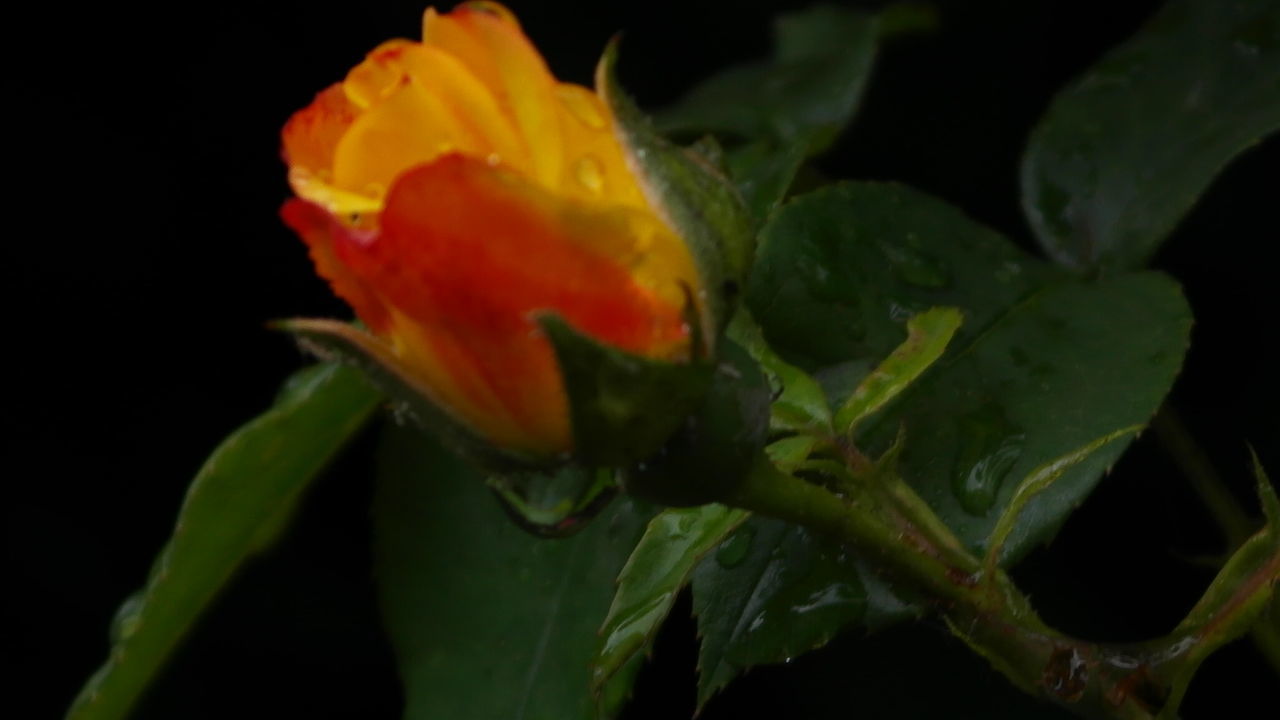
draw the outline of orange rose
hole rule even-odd
[[[488,2],[464,4],[446,15],[426,10],[422,42],[388,41],[291,119],[283,130],[284,154],[296,197],[285,204],[282,217],[307,243],[318,271],[351,306],[381,344],[444,411],[490,443],[523,454],[547,456],[572,450],[572,435],[564,386],[552,347],[534,318],[538,311],[553,311],[580,333],[620,349],[654,359],[684,361],[692,355],[687,303],[704,297],[691,252],[643,191],[606,102],[585,87],[556,81],[508,9]]]

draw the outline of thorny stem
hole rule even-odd
[[[1174,407],[1167,402],[1153,419],[1151,426],[1162,447],[1175,462],[1221,531],[1229,553],[1239,547],[1248,537],[1256,525],[1247,515],[1228,488],[1206,452],[1195,439]],[[1258,625],[1250,633],[1257,648],[1276,673],[1280,673],[1280,623]]]
[[[1231,577],[1230,591],[1222,596],[1207,594],[1209,622],[1184,624],[1168,637],[1141,644],[1107,645],[1072,638],[1045,625],[1002,568],[982,574],[980,562],[952,536],[945,546],[918,541],[945,527],[922,500],[910,510],[887,520],[873,508],[782,472],[763,459],[724,503],[808,527],[863,554],[888,574],[923,591],[954,633],[1025,691],[1056,702],[1083,717],[1140,720],[1175,717],[1177,703],[1196,665],[1216,646],[1243,632],[1280,574],[1280,552],[1273,533],[1256,535],[1241,552],[1252,550],[1254,555],[1233,566],[1249,573],[1244,578]],[[916,525],[913,542],[903,542],[903,528],[893,525],[903,519]],[[932,519],[916,523],[921,507]],[[919,524],[929,526],[929,532],[920,532]]]

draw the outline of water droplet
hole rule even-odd
[[[1003,480],[1021,455],[1026,436],[1009,422],[997,406],[990,404],[960,418],[957,423],[959,435],[959,449],[952,476],[952,488],[962,507],[973,515],[984,515],[994,504]]]
[[[1233,45],[1235,50],[1242,55],[1253,57],[1259,55],[1260,51],[1258,45],[1243,41],[1237,40]]]
[[[501,163],[501,157],[497,152],[491,153],[486,156],[486,163],[491,167],[495,167]]]
[[[1017,262],[1009,260],[1002,263],[1000,267],[995,270],[994,275],[998,281],[1006,284],[1011,282],[1019,276],[1020,276],[1023,270],[1022,265]]]
[[[597,159],[591,156],[584,156],[577,161],[574,168],[575,175],[580,184],[594,193],[598,194],[602,192],[604,188],[603,168]]]
[[[843,582],[837,582],[811,593],[803,602],[791,606],[790,611],[801,616],[822,609],[843,605],[857,604],[861,602],[858,591],[852,586]]]
[[[604,642],[603,655],[609,655],[636,647],[644,643],[649,633],[656,629],[662,616],[670,609],[671,593],[663,593],[649,601],[635,607],[627,608],[620,616],[624,619],[609,633]]]
[[[596,475],[570,468],[548,473],[527,472],[492,476],[487,479],[487,483],[505,513],[517,526],[535,536],[557,538],[572,535],[583,528],[606,507],[617,493],[617,486]]]
[[[950,275],[941,263],[911,246],[919,244],[909,235],[906,245],[881,241],[880,246],[881,251],[892,264],[895,272],[901,280],[911,285],[928,288],[944,288],[950,283]]]
[[[145,599],[143,593],[135,593],[127,598],[118,609],[113,618],[110,627],[109,634],[112,645],[117,645],[129,638],[137,629],[141,622],[141,613]]]
[[[722,568],[731,569],[741,564],[746,558],[750,550],[755,534],[755,529],[748,525],[743,525],[721,544],[715,555],[716,561]]]

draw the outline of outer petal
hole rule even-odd
[[[428,8],[424,18],[423,43],[456,57],[493,91],[504,111],[513,118],[532,160],[535,177],[548,187],[557,185],[564,176],[563,142],[555,92],[556,82],[540,55],[524,34],[511,12],[497,3],[477,2],[459,6],[447,15],[440,15]]]
[[[373,291],[339,259],[336,253],[337,246],[359,244],[358,236],[367,233],[344,226],[322,206],[295,197],[285,203],[281,210],[282,218],[307,244],[318,274],[329,282],[335,293],[349,304],[356,312],[359,318],[376,333],[382,334],[390,330],[390,314],[388,309]]]
[[[455,153],[409,171],[393,187],[382,216],[380,235],[372,243],[339,242],[338,258],[395,309],[391,334],[409,364],[424,368],[426,380],[463,419],[499,443],[537,452],[570,449],[571,442],[563,389],[553,353],[532,318],[537,310],[553,310],[584,333],[615,346],[644,355],[677,358],[688,352],[688,329],[684,326],[683,303],[669,301],[636,282],[630,266],[642,260],[647,240],[634,234],[647,220],[625,210],[601,211],[554,196],[510,171]]]
[[[318,174],[328,171],[332,167],[334,150],[342,136],[354,121],[360,111],[359,107],[349,101],[342,84],[338,82],[319,93],[310,105],[294,114],[286,124],[282,132],[283,152],[286,164]]]
[[[342,84],[335,84],[318,94],[312,103],[292,116],[282,131],[282,147],[284,158],[289,167],[289,182],[299,196],[321,205],[331,212],[343,215],[364,214],[377,211],[380,200],[333,187],[333,165],[335,152],[342,138],[359,116],[361,109],[349,100]]]

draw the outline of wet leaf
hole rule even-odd
[[[700,634],[698,707],[747,667],[765,663],[786,662],[797,655],[825,644],[837,631],[861,619],[866,609],[866,594],[852,559],[802,528],[772,519],[752,517],[714,554],[701,561],[693,575],[693,603]]]
[[[554,349],[565,385],[574,437],[575,457],[588,465],[612,466],[638,461],[655,452],[702,402],[711,383],[714,367],[706,363],[677,364],[644,358],[603,344],[578,332],[555,314],[543,314],[538,320]]]
[[[1014,491],[1015,478],[1123,427],[1146,424],[1177,374],[1188,340],[1190,313],[1175,282],[1154,272],[1123,275],[1096,282],[1080,281],[1023,254],[1008,241],[934,198],[900,186],[874,183],[845,183],[793,200],[764,230],[759,262],[748,293],[749,304],[775,349],[810,370],[859,358],[885,358],[906,336],[904,307],[916,311],[935,305],[956,306],[966,320],[937,365],[864,426],[857,440],[866,452],[877,453],[890,446],[903,424],[907,443],[899,465],[904,477],[968,545],[980,547]],[[1014,559],[1048,537],[1092,488],[1128,443],[1115,441],[1072,468],[1028,506],[1005,551]]]
[[[790,188],[805,158],[805,147],[801,144],[794,144],[779,148],[765,142],[755,142],[736,148],[726,155],[727,173],[735,184],[746,206],[756,220],[763,220],[779,206]]]
[[[715,548],[748,517],[748,512],[709,503],[697,508],[664,510],[650,521],[644,535],[631,555],[618,578],[618,588],[600,633],[602,640],[598,654],[594,660],[593,687],[599,692],[600,686],[633,659],[638,657],[651,646],[654,637],[698,561]]]
[[[960,307],[966,320],[951,343],[959,347],[980,334],[1007,308],[1053,278],[1064,277],[1061,271],[1020,251],[999,234],[974,222],[951,205],[904,186],[888,183],[842,183],[793,199],[762,229],[760,253],[748,288],[747,303],[770,343],[788,361],[818,375],[829,366],[869,359],[878,362],[904,340],[906,318],[936,306]]]
[[[700,407],[686,417],[680,427],[657,452],[624,469],[620,474],[626,492],[664,506],[684,507],[718,501],[731,492],[745,476],[768,435],[771,396],[769,383],[752,357],[731,339],[721,341],[721,350],[713,377]],[[652,398],[661,401],[665,396],[654,394]]]
[[[412,428],[391,428],[381,448],[375,504],[375,568],[385,625],[397,656],[406,696],[405,720],[523,718],[595,718],[589,663],[599,645],[598,632],[613,596],[613,582],[639,538],[649,514],[627,499],[618,499],[579,533],[564,539],[539,539],[509,523],[485,484],[484,476]],[[633,672],[625,672],[604,694],[611,709],[627,697]]]
[[[1171,697],[1159,715],[1159,720],[1174,720],[1189,683],[1204,660],[1217,649],[1247,632],[1259,620],[1267,621],[1268,606],[1276,597],[1276,587],[1280,579],[1280,499],[1255,454],[1253,458],[1259,497],[1266,523],[1230,557],[1201,598],[1169,637],[1174,640],[1166,667],[1159,669],[1172,687]]]
[[[779,17],[775,27],[775,54],[771,60],[730,68],[700,83],[676,104],[658,115],[658,127],[664,132],[679,134],[713,132],[731,138],[770,142],[781,148],[796,145],[813,154],[829,144],[855,113],[870,74],[879,25],[875,15],[826,5]]]
[[[771,405],[770,428],[776,431],[794,431],[831,432],[832,424],[831,413],[823,387],[809,374],[785,361],[775,353],[766,341],[759,326],[746,310],[739,310],[728,329],[728,336],[742,345],[760,366],[768,379],[775,396]]]
[[[805,377],[823,378],[846,398],[868,362],[880,363],[907,339],[907,319],[933,306],[952,306],[966,318],[930,371],[899,390],[896,398],[861,423],[856,442],[873,457],[889,449],[902,429],[906,440],[897,464],[903,476],[968,546],[980,549],[1015,490],[1015,479],[1123,428],[1144,424],[1161,402],[1179,368],[1187,343],[1191,315],[1175,283],[1158,273],[1139,273],[1086,283],[1025,255],[1003,238],[937,200],[899,185],[847,183],[800,197],[784,207],[765,228],[756,272],[748,289],[748,304],[774,349]],[[1089,492],[1128,443],[1116,440],[1072,461],[1046,490],[1029,498],[1006,539],[1005,554],[1012,561],[1049,537]],[[741,651],[739,638],[751,623],[704,629],[702,700],[746,665],[803,649],[787,638],[826,638],[844,626],[849,618],[817,615],[792,618],[794,625],[762,645],[773,653]],[[912,615],[913,601],[886,585],[862,560],[831,568],[831,578],[866,590],[858,618],[879,626]],[[745,603],[743,591],[716,583],[700,583],[695,572],[694,598],[709,622]],[[793,439],[770,446],[771,457],[796,465],[808,450]],[[778,593],[796,593],[803,584],[784,577],[770,580]],[[793,563],[817,562],[814,546],[795,547]]]
[[[371,416],[381,397],[355,370],[330,364],[303,371],[288,382],[276,405],[229,436],[212,454],[193,480],[178,516],[174,534],[157,559],[145,587],[122,606],[113,625],[111,654],[107,662],[87,683],[68,714],[70,720],[117,720],[124,718],[186,632],[247,559],[272,543],[310,482]]]
[[[1136,36],[1113,50],[1057,96],[1030,139],[1022,167],[1022,203],[1041,246],[1058,262],[1081,267],[1131,268],[1143,264],[1231,159],[1280,127],[1280,5],[1272,0],[1171,0]]]
[[[1035,469],[1120,430],[1146,424],[1162,402],[1180,368],[1188,342],[1192,316],[1175,282],[1159,273],[1137,273],[1101,281],[1052,284],[1006,310],[1001,319],[967,346],[959,347],[931,373],[905,391],[893,410],[867,427],[862,442],[869,448],[886,447],[905,424],[906,446],[899,465],[902,475],[964,541],[975,549],[983,544],[1016,490],[1017,482]],[[1108,443],[1062,473],[1053,484],[1028,502],[1005,545],[1004,557],[1011,563],[1048,538],[1084,499],[1128,445],[1128,438]]]
[[[838,433],[850,433],[860,421],[878,410],[902,392],[940,357],[962,322],[962,314],[954,308],[934,308],[907,319],[907,339],[900,345],[860,383],[854,392],[836,414],[835,428]]]

